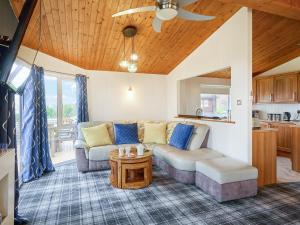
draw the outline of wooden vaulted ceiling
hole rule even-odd
[[[286,17],[271,14],[255,10],[253,10],[253,50],[252,54],[253,74],[255,76],[289,61],[295,58],[300,56],[300,20],[290,19]]]
[[[124,27],[128,25],[135,25],[138,29],[138,33],[135,39],[135,48],[139,56],[138,67],[138,72],[147,73],[167,74],[215,31],[240,8],[240,6],[223,3],[219,1],[203,0],[190,5],[186,9],[198,13],[217,16],[215,20],[203,22],[190,22],[178,19],[163,23],[162,33],[157,33],[153,31],[151,23],[154,16],[153,12],[142,13],[114,18],[110,17],[113,13],[130,8],[151,5],[155,5],[155,0],[42,0],[43,27],[43,33],[41,51],[45,53],[73,64],[86,69],[114,71],[122,71],[119,65],[123,52],[123,37],[121,32]],[[39,13],[35,12],[31,20],[30,25],[22,43],[29,48],[37,48],[37,38],[33,38],[36,34],[39,17]],[[16,9],[20,9],[23,0],[12,0]],[[128,41],[126,48],[129,53],[130,45]]]
[[[110,17],[113,13],[130,8],[155,4],[155,0],[42,0],[42,42],[40,51],[86,69],[116,71],[123,71],[119,66],[119,62],[122,58],[123,50],[123,38],[121,31],[126,25],[134,25],[139,29],[135,41],[136,50],[139,55],[138,72],[147,73],[167,74],[179,64],[188,55],[203,42],[227,20],[244,5],[253,9],[253,74],[256,75],[288,61],[300,55],[300,0],[202,0],[185,7],[191,12],[217,16],[215,20],[203,22],[193,22],[176,19],[164,23],[161,33],[155,33],[152,29],[151,23],[154,16],[153,12],[142,13],[114,18]],[[23,45],[32,48],[37,49],[39,41],[39,3],[36,8],[23,41]],[[17,15],[20,13],[24,0],[11,0]],[[130,45],[127,41],[126,48],[127,54],[129,54]]]

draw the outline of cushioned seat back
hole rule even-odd
[[[202,124],[189,122],[179,121],[169,121],[171,122],[167,122],[167,143],[169,143],[172,134],[174,129],[178,123],[191,124],[195,126],[195,128],[187,149],[190,150],[195,150],[201,148],[207,147],[207,140],[209,129],[208,125]],[[126,124],[127,123],[137,123],[138,125],[138,134],[139,142],[143,144],[144,132],[144,123],[147,122],[151,122],[156,123],[163,122],[165,121],[145,121],[139,120],[141,121],[112,121],[114,122],[106,121],[85,122],[78,124],[78,140],[82,140],[85,141],[85,139],[81,131],[81,128],[84,128],[96,126],[105,123],[107,126],[109,134],[113,143],[115,143],[114,129],[113,124],[116,123]]]
[[[190,139],[189,142],[187,149],[188,150],[194,150],[207,147],[207,140],[208,136],[209,128],[210,127],[205,124],[202,124],[190,122],[180,121],[169,121],[167,125],[167,143],[169,143],[171,137],[174,129],[178,123],[193,125],[194,125],[195,128],[194,129],[193,134]]]
[[[93,122],[87,122],[79,123],[77,127],[78,128],[78,132],[77,136],[78,140],[86,141],[82,133],[81,128],[85,128],[92,127],[105,123],[108,129],[109,134],[111,139],[113,143],[115,142],[114,131],[113,127],[113,123],[108,121],[97,121]]]

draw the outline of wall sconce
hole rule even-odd
[[[132,101],[134,99],[134,95],[132,86],[129,86],[127,92],[127,96],[128,100]]]

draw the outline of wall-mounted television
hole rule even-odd
[[[23,5],[19,17],[16,16],[11,0],[0,0],[0,13],[1,17],[0,28],[0,82],[5,84],[15,91],[17,91],[19,87],[21,87],[29,75],[30,70],[22,69],[20,66],[20,60],[17,58],[21,44],[31,18],[33,14],[34,10],[40,10],[40,8],[35,6],[38,0],[26,0]],[[33,38],[37,36],[34,35],[40,35],[40,25],[39,21],[33,25],[38,26],[37,29],[32,29],[37,34],[32,33]],[[30,65],[34,61],[26,60]],[[36,15],[40,15],[40,13],[35,11]]]

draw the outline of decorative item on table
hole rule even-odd
[[[119,156],[122,157],[124,156],[124,151],[125,149],[123,147],[119,147],[118,151],[119,149]]]
[[[126,146],[128,147],[125,147],[126,152],[126,156],[129,157],[131,156],[130,151],[131,151],[131,147],[130,146]]]
[[[144,155],[144,146],[141,144],[140,143],[137,147],[137,155],[140,156]]]

